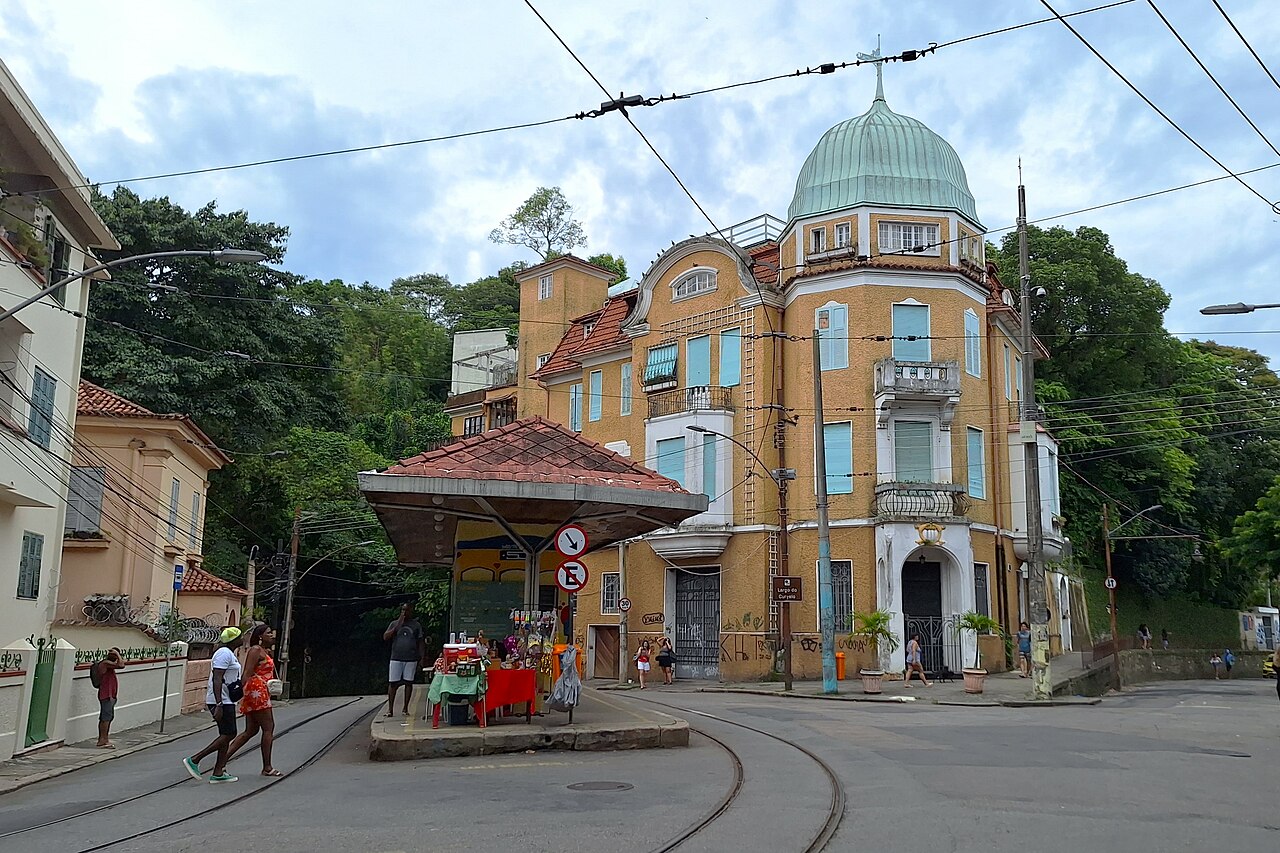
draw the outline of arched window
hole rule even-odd
[[[677,300],[695,296],[703,293],[712,291],[716,289],[716,272],[711,269],[700,268],[691,271],[672,284],[673,300]]]

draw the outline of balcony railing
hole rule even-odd
[[[693,386],[688,388],[670,390],[653,394],[648,398],[649,412],[648,417],[652,418],[688,412],[709,410],[734,411],[731,387],[711,386]]]
[[[969,497],[964,486],[959,484],[897,482],[879,483],[875,489],[873,515],[879,519],[930,520],[962,518],[967,515],[970,504]]]
[[[960,394],[960,373],[958,361],[930,362],[898,361],[892,358],[885,358],[876,363],[875,370],[876,394],[891,393],[911,395],[924,395],[953,396]]]

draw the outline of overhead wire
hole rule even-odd
[[[1280,90],[1280,81],[1262,59],[1226,11],[1217,0],[1210,0],[1243,44],[1275,86]]]

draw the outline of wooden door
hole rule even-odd
[[[594,661],[593,673],[596,678],[618,679],[619,648],[619,629],[615,626],[592,626],[591,630],[594,636]]]

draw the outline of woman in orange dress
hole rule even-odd
[[[240,713],[246,717],[246,729],[231,742],[228,757],[232,756],[260,730],[262,735],[260,747],[263,765],[262,776],[282,776],[281,772],[274,768],[271,761],[274,736],[274,718],[268,682],[275,678],[274,662],[270,652],[276,640],[275,632],[267,624],[259,624],[251,631],[243,671],[252,674],[244,685],[244,694],[239,704]]]

